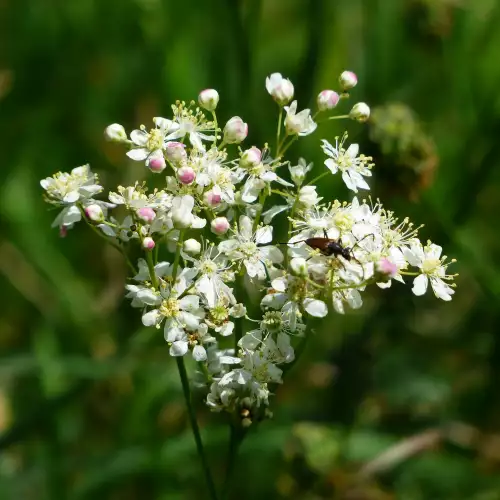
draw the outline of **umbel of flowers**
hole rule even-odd
[[[356,196],[360,190],[369,190],[368,178],[372,175],[373,159],[360,153],[358,144],[349,144],[347,135],[317,140],[325,156],[324,165],[315,171],[316,177],[311,179],[312,164],[284,156],[293,142],[316,131],[325,120],[345,118],[365,122],[371,111],[365,103],[356,103],[347,114],[332,114],[338,106],[343,106],[358,78],[348,70],[340,75],[338,92],[328,89],[318,93],[316,113],[298,107],[292,82],[276,72],[266,79],[266,89],[278,106],[277,134],[272,146],[244,144],[249,127],[239,115],[231,118],[221,127],[216,111],[220,95],[212,88],[199,93],[198,104],[176,101],[168,117],[154,117],[150,126],[142,125],[128,135],[120,124],[109,125],[105,132],[107,139],[124,144],[129,158],[163,180],[162,189],[149,190],[146,183],[118,187],[103,197],[104,189],[88,164],[40,181],[47,202],[61,208],[53,224],[63,236],[78,222],[83,221],[126,255],[141,246],[143,255],[136,263],[128,262],[133,274],[125,287],[132,306],[138,309],[143,325],[162,331],[171,356],[177,359],[186,394],[189,400],[183,357],[190,356],[197,362],[206,392],[206,404],[214,411],[230,413],[233,425],[246,427],[267,414],[271,386],[283,383],[284,368],[295,360],[295,353],[307,337],[309,318],[323,318],[363,306],[362,294],[368,286],[390,287],[393,281],[403,284],[410,279],[414,295],[423,295],[430,286],[436,297],[448,302],[454,293],[453,276],[447,273],[449,261],[438,244],[419,241],[416,227],[407,219],[399,219],[381,204]],[[328,176],[339,176],[355,196],[347,202],[319,197],[315,182]],[[247,316],[245,286],[260,294],[260,316]],[[287,220],[288,229],[284,243],[278,243],[273,234],[273,219]],[[242,333],[242,325],[254,325]]]

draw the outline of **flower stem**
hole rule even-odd
[[[307,185],[310,185],[316,182],[330,173],[330,171],[325,171],[327,172],[324,172],[318,176],[314,178],[314,179],[307,183]]]
[[[151,282],[154,288],[158,290],[158,281],[155,272],[153,258],[152,252],[150,252],[146,251],[146,259],[150,276]]]
[[[183,356],[178,356],[176,360],[188,412],[190,422],[198,453],[208,487],[209,497],[212,500],[217,500],[217,495],[215,485],[210,470],[201,438],[201,436],[196,417],[192,403],[189,382],[185,366]]]
[[[180,256],[180,252],[182,248],[184,238],[185,230],[181,228],[179,235],[177,243],[177,247],[174,261],[173,265],[172,276],[174,283],[176,278],[179,264]]]
[[[276,144],[276,157],[278,157],[279,148],[280,146],[280,142],[281,126],[282,122],[283,108],[280,106],[278,121],[277,129]]]
[[[297,140],[299,136],[297,135],[293,137],[283,148],[280,155],[279,155],[280,157],[284,155],[285,153],[293,143]]]
[[[229,497],[231,482],[234,470],[239,448],[245,436],[245,430],[237,427],[231,422],[230,429],[230,436],[226,472],[222,494],[222,498],[223,500]]]

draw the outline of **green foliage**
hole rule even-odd
[[[458,289],[453,302],[415,301],[410,293],[400,294],[397,284],[386,294],[371,293],[363,310],[335,317],[316,330],[300,363],[289,372],[286,384],[275,391],[274,419],[251,430],[242,446],[230,498],[312,498],[434,500],[499,500],[500,342],[498,335],[500,284],[498,214],[500,210],[500,64],[500,3],[492,1],[363,0],[330,2],[326,0],[233,0],[193,1],[131,0],[35,2],[7,0],[0,7],[0,135],[3,144],[0,195],[0,276],[2,304],[0,330],[0,499],[163,499],[207,498],[176,372],[160,332],[144,330],[138,317],[122,299],[126,268],[121,255],[78,226],[63,240],[49,227],[54,216],[42,201],[39,178],[89,162],[107,186],[127,183],[147,174],[137,163],[127,162],[120,147],[103,142],[102,129],[113,121],[129,129],[167,111],[175,99],[193,99],[203,87],[219,89],[221,120],[239,109],[250,128],[249,144],[258,144],[275,135],[276,111],[264,89],[264,76],[277,70],[293,80],[302,104],[312,105],[318,91],[336,86],[337,75],[346,68],[357,72],[360,82],[352,98],[387,110],[402,102],[407,134],[394,143],[394,128],[348,124],[350,135],[376,162],[372,196],[383,198],[387,207],[426,225],[421,234],[442,243],[447,253],[457,258]],[[202,432],[218,483],[222,482],[228,436],[198,398]],[[292,158],[306,157],[321,172],[322,158],[317,135],[291,148]],[[374,460],[401,444],[411,444],[381,469]],[[334,178],[320,185],[321,195],[331,197],[342,192],[341,182]],[[415,162],[422,161],[422,149],[432,160],[432,174],[423,180]],[[321,131],[330,140],[342,129],[333,121]],[[430,430],[438,432],[433,440],[410,440]]]

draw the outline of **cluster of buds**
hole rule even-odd
[[[317,130],[320,123],[308,108],[299,112],[292,82],[275,72],[266,79],[267,90],[279,107],[277,146],[239,146],[248,136],[248,125],[236,115],[219,128],[216,114],[220,94],[212,88],[201,91],[196,103],[175,102],[171,118],[155,117],[151,129],[142,125],[128,135],[119,123],[106,128],[106,138],[128,146],[127,156],[155,173],[165,174],[163,187],[149,191],[145,183],[119,187],[108,194],[106,201],[95,198],[103,192],[96,175],[85,165],[40,181],[48,202],[62,209],[54,222],[64,236],[76,222],[85,221],[126,254],[143,253],[126,288],[132,307],[139,309],[144,326],[162,329],[171,357],[190,356],[199,363],[205,381],[207,405],[215,411],[226,411],[239,418],[244,426],[266,414],[271,385],[283,383],[283,366],[294,361],[297,345],[309,337],[309,318],[321,318],[361,307],[367,286],[391,287],[393,281],[401,283],[412,278],[414,295],[423,295],[430,285],[436,297],[448,302],[454,293],[453,276],[447,273],[448,261],[437,244],[419,242],[418,231],[408,219],[399,220],[380,204],[355,196],[348,202],[320,198],[313,180],[306,183],[313,166],[302,159],[292,163],[283,159],[292,142]],[[323,139],[321,145],[326,160],[314,180],[339,175],[350,191],[369,190],[367,179],[372,175],[373,159],[360,153],[358,144],[348,144],[346,134],[331,141]],[[356,74],[346,71],[339,77],[340,93],[326,89],[318,94],[318,114],[336,109],[357,82]],[[244,284],[253,283],[260,292],[261,316],[250,318],[244,304],[248,300]],[[369,106],[359,102],[344,116],[362,122],[369,118]],[[277,243],[272,229],[274,220],[288,228],[285,243]],[[282,202],[270,203],[270,192],[277,193]],[[122,207],[123,216],[113,215],[116,206]]]

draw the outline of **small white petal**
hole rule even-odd
[[[160,320],[161,316],[158,310],[154,309],[146,313],[142,316],[142,321],[143,325],[147,327],[152,326],[156,326]]]
[[[424,295],[427,289],[428,283],[428,279],[427,275],[423,274],[418,275],[413,282],[413,286],[412,290],[415,295],[419,296]]]
[[[328,313],[328,309],[326,305],[323,301],[319,300],[311,299],[305,299],[303,303],[304,308],[311,316],[318,317],[325,317]]]
[[[142,148],[135,148],[137,149],[132,149],[126,153],[127,156],[133,160],[137,161],[141,161],[146,159],[150,153],[148,149]]]
[[[194,360],[200,362],[200,361],[204,361],[207,359],[207,355],[206,351],[204,347],[200,345],[196,345],[193,349],[192,353]]]
[[[171,356],[176,357],[184,356],[187,353],[188,349],[188,342],[186,341],[175,341],[171,346],[169,352]]]

